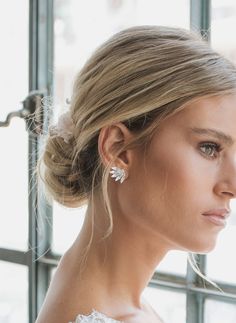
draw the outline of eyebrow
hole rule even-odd
[[[232,137],[220,131],[215,129],[205,128],[201,128],[193,127],[188,129],[192,131],[192,132],[200,135],[210,135],[214,137],[228,145],[232,145],[234,141],[233,141]]]

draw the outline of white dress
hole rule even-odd
[[[80,314],[76,317],[75,321],[71,322],[67,322],[70,323],[123,323],[125,322],[115,320],[104,315],[104,314],[97,311],[93,309],[91,314],[89,315],[84,315]]]

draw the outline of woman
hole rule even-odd
[[[141,295],[159,263],[171,249],[189,252],[206,253],[212,250],[229,214],[229,203],[236,193],[236,128],[236,70],[232,63],[211,49],[207,43],[191,32],[182,29],[156,26],[137,26],[122,31],[112,37],[95,51],[80,72],[75,82],[69,111],[60,117],[58,125],[52,126],[41,161],[45,166],[41,176],[46,185],[47,193],[60,203],[69,207],[76,207],[87,203],[86,217],[81,231],[71,247],[63,254],[36,323],[95,322],[157,323],[163,321]]]

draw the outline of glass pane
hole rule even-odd
[[[29,0],[10,0],[0,3],[2,4],[0,12],[0,28],[1,50],[0,70],[1,70],[0,78],[1,98],[0,120],[5,120],[8,112],[20,109],[21,108],[20,103],[26,96],[28,92],[28,62],[29,58],[28,54],[29,46],[28,42],[29,6]]]
[[[204,322],[207,323],[220,323],[224,322],[231,323],[235,323],[236,321],[236,305],[234,304],[227,303],[208,299],[205,302],[205,309]]]
[[[234,62],[236,62],[236,45],[234,37],[234,33],[231,32],[236,29],[236,2],[233,0],[228,0],[224,1],[218,0],[212,0],[212,16],[211,33],[212,31],[211,39],[212,47],[220,52],[226,56]]]
[[[0,237],[0,246],[19,249],[27,249],[28,213],[28,207],[27,203],[28,191],[28,170],[27,133],[25,130],[25,124],[22,120],[16,119],[12,119],[9,128],[0,128],[0,144],[1,150],[0,173],[1,182],[0,185],[1,197],[0,212],[1,216]],[[1,54],[0,67],[1,73],[0,78],[1,98],[0,120],[2,121],[6,119],[8,113],[22,108],[21,102],[26,96],[28,92],[28,54],[29,46],[28,42],[29,6],[29,1],[25,0],[20,1],[14,0],[10,0],[5,2],[0,14],[0,20]]]
[[[15,118],[16,119],[12,119],[10,127],[4,128],[0,128],[0,145],[1,149],[0,170],[0,189],[1,193],[0,214],[1,214],[0,219],[1,223],[0,228],[0,246],[3,247],[27,250],[28,230],[28,137],[24,120]]]
[[[78,235],[83,224],[84,219],[87,206],[82,207],[77,209],[69,209],[61,206],[56,202],[54,202],[53,207],[53,215],[54,213],[53,222],[53,238],[52,249],[54,253],[62,254],[69,248]]]
[[[56,271],[57,267],[53,267],[52,269],[51,267],[50,274],[50,281],[49,284],[51,282],[53,278]]]
[[[208,254],[207,259],[207,270],[206,274],[214,280],[222,281],[227,282],[232,284],[236,284],[236,270],[235,253],[234,249],[236,244],[236,200],[232,200],[230,206],[232,210],[232,213],[228,221],[228,225],[221,232],[218,239],[216,247],[212,252]]]
[[[72,81],[75,75],[85,62],[94,49],[109,37],[122,29],[136,25],[154,24],[155,25],[167,25],[189,28],[189,0],[180,0],[176,1],[168,0],[164,1],[160,0],[151,0],[147,1],[137,0],[106,0],[94,1],[90,0],[86,1],[69,0],[67,1],[55,0],[55,10],[54,33],[55,37],[54,66],[55,85],[54,94],[56,99],[61,105],[65,104],[66,98],[70,97]]]
[[[186,322],[186,295],[182,293],[179,293],[151,287],[146,287],[143,293],[143,295],[145,298],[165,322],[171,323],[182,322]]]
[[[28,323],[28,268],[24,266],[16,264],[12,264],[7,262],[0,261],[0,317],[0,323],[12,323],[21,322]]]
[[[177,275],[185,276],[187,268],[187,253],[185,252],[178,251],[174,250],[169,252],[160,263],[157,268],[157,272],[166,272],[174,274],[179,274]]]

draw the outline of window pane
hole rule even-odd
[[[51,268],[50,273],[50,280],[49,285],[52,280],[56,271],[57,267],[55,267],[55,266]]]
[[[182,322],[186,322],[186,295],[182,293],[179,293],[151,287],[146,287],[143,293],[143,295],[145,298],[165,322],[171,323]]]
[[[178,274],[182,276],[184,276],[186,275],[187,265],[187,253],[185,252],[178,251],[174,250],[169,252],[160,263],[157,268],[157,272],[166,272],[174,274]]]
[[[236,268],[234,248],[236,244],[236,201],[232,199],[231,204],[232,213],[228,221],[228,225],[221,232],[218,238],[216,248],[212,252],[208,254],[207,261],[207,269],[206,274],[214,280],[219,280],[234,284],[236,284]]]
[[[82,207],[77,209],[70,209],[63,207],[61,207],[58,203],[54,202],[53,207],[53,215],[54,213],[53,222],[53,238],[52,249],[54,253],[62,254],[69,248],[78,235],[83,224],[85,214],[87,206]]]
[[[14,118],[11,122],[9,128],[0,128],[0,144],[1,150],[0,173],[1,182],[0,185],[1,196],[0,211],[1,216],[0,235],[0,246],[19,249],[27,249],[28,215],[28,207],[27,203],[28,193],[28,169],[27,134],[24,121]],[[28,92],[28,52],[29,46],[28,42],[29,6],[29,1],[25,0],[20,1],[14,0],[5,1],[0,12],[0,23],[1,53],[0,68],[1,72],[0,77],[1,99],[0,120],[4,122],[9,112],[18,110],[23,107],[20,103],[26,96]]]
[[[212,17],[211,34],[212,32],[211,39],[212,47],[222,53],[230,59],[236,63],[236,46],[234,34],[232,32],[236,27],[236,2],[233,0],[222,1],[220,0],[212,0]]]
[[[205,313],[204,322],[207,323],[220,323],[224,322],[231,323],[235,323],[236,321],[236,305],[228,303],[207,299],[205,302]]]
[[[2,4],[0,12],[0,28],[1,50],[0,70],[1,70],[0,78],[1,98],[0,120],[5,120],[7,114],[11,111],[18,110],[20,107],[20,102],[24,99],[28,92],[28,50],[29,46],[28,42],[29,6],[29,0],[10,0],[0,3]]]
[[[6,262],[0,261],[0,317],[0,323],[12,323],[21,322],[28,323],[28,268],[24,266],[20,265],[13,264]]]
[[[0,192],[1,190],[0,217],[1,222],[0,229],[0,246],[3,247],[27,250],[28,230],[28,135],[25,129],[26,127],[24,120],[20,119],[12,119],[10,127],[4,128],[0,128],[0,145],[1,149],[0,170]]]

